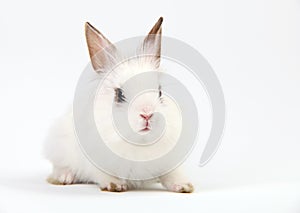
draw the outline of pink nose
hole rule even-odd
[[[140,114],[141,117],[147,121],[154,115],[152,114]]]

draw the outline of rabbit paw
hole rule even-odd
[[[70,170],[66,169],[59,169],[61,170],[56,170],[53,174],[48,177],[47,181],[52,184],[57,185],[69,185],[75,183],[75,176]]]
[[[119,183],[110,182],[110,183],[105,185],[104,187],[100,187],[101,190],[103,191],[118,192],[122,192],[127,191],[128,187],[127,184]]]
[[[174,183],[174,185],[173,183],[169,189],[174,192],[183,193],[192,193],[194,190],[194,188],[192,184],[190,183]]]

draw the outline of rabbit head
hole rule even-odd
[[[161,49],[162,18],[160,18],[145,38],[139,49],[140,53],[137,57],[123,61],[122,63],[116,64],[121,56],[116,47],[94,27],[90,24],[86,22],[86,37],[92,65],[94,69],[102,78],[102,83],[96,96],[95,107],[95,118],[98,130],[101,136],[107,145],[121,156],[129,158],[140,159],[155,158],[160,156],[170,150],[175,144],[179,136],[181,128],[181,116],[180,111],[172,98],[163,92],[164,85],[161,84],[159,75],[163,71],[160,67]],[[112,104],[121,110],[126,104],[129,104],[128,111],[128,122],[134,133],[142,135],[146,138],[148,134],[156,124],[158,125],[155,112],[161,113],[166,121],[163,134],[156,143],[146,149],[145,147],[133,146],[124,142],[125,140],[116,129],[112,120]],[[139,74],[150,71],[157,74],[157,78],[150,79],[155,89],[137,94],[129,103],[127,97],[133,92],[126,90],[123,86],[128,80]],[[133,83],[138,87],[146,83],[147,79]]]

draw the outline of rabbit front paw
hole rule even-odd
[[[127,184],[123,183],[118,183],[110,182],[110,183],[103,185],[105,186],[100,186],[100,188],[102,191],[117,192],[122,192],[127,191],[128,188]]]
[[[190,183],[173,183],[175,184],[171,184],[169,189],[174,192],[183,193],[192,193],[194,190],[194,188],[192,184]]]

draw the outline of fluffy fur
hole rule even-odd
[[[144,41],[144,52],[153,54],[153,57],[140,57],[126,61],[120,65],[114,68],[113,72],[107,74],[102,86],[98,91],[95,101],[95,109],[94,113],[97,129],[108,147],[117,154],[125,158],[133,160],[148,160],[157,158],[165,154],[172,149],[178,139],[181,128],[181,117],[180,112],[177,107],[170,98],[159,93],[159,89],[162,85],[157,82],[157,91],[149,92],[141,95],[136,98],[130,106],[129,111],[129,122],[133,130],[138,133],[148,125],[155,125],[155,115],[147,120],[141,115],[150,116],[154,112],[159,112],[163,114],[166,121],[165,133],[156,144],[146,149],[138,146],[131,146],[122,139],[116,131],[113,125],[111,107],[112,104],[119,104],[121,108],[123,103],[116,103],[116,88],[121,88],[124,82],[137,74],[156,69],[158,76],[161,71],[159,67],[160,53],[160,42],[162,18],[161,17]],[[95,183],[103,190],[119,192],[134,188],[143,187],[146,183],[142,181],[130,181],[111,176],[99,170],[85,157],[80,148],[74,131],[73,116],[72,109],[65,114],[52,127],[46,140],[45,151],[46,158],[53,164],[53,170],[48,179],[48,183],[57,184]],[[86,27],[87,42],[92,63],[95,71],[99,72],[99,77],[106,72],[108,65],[112,63],[106,55],[100,55],[94,56],[101,50],[111,44],[102,34],[87,22]],[[172,172],[149,182],[161,182],[168,190],[176,192],[193,192],[193,187],[178,169]],[[149,34],[154,35],[154,39],[150,39]],[[131,91],[124,91],[124,95]],[[128,171],[129,178],[132,171]]]

